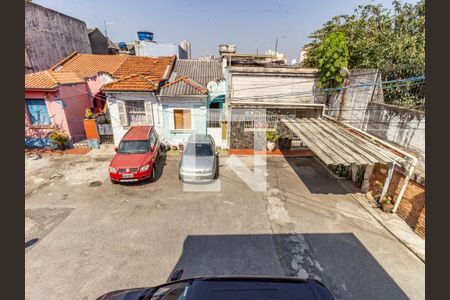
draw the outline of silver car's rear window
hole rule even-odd
[[[211,144],[203,143],[188,143],[186,146],[183,154],[185,155],[192,156],[212,156],[213,154],[212,146]]]

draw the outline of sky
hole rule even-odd
[[[343,1],[329,0],[228,0],[224,1],[208,0],[128,0],[34,0],[33,2],[79,19],[85,21],[89,29],[95,27],[104,31],[104,22],[113,22],[107,26],[108,35],[113,41],[118,42],[122,41],[129,42],[137,39],[136,31],[145,30],[153,32],[155,41],[178,43],[184,39],[191,43],[193,59],[208,54],[218,55],[218,44],[235,44],[238,53],[264,53],[267,49],[275,49],[275,42],[278,37],[278,51],[287,55],[289,60],[299,58],[300,49],[309,42],[308,35],[318,29],[335,15],[346,14],[351,14],[359,4],[381,4],[387,8],[392,8],[391,0],[347,0]],[[413,3],[418,2],[413,0],[405,0]]]

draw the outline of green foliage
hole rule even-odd
[[[340,177],[348,177],[349,175],[349,171],[347,167],[344,165],[340,164],[338,165],[328,165],[329,170],[333,172],[335,174]]]
[[[403,3],[398,0],[393,0],[393,9],[389,10],[385,8],[380,4],[376,5],[372,4],[358,6],[351,15],[337,15],[309,36],[313,41],[304,47],[307,51],[307,58],[301,63],[305,67],[311,67],[320,68],[323,57],[323,46],[331,34],[338,33],[343,33],[347,40],[348,54],[348,69],[381,69],[383,81],[406,78],[415,76],[424,75],[425,57],[425,1],[421,0],[416,3]],[[392,88],[388,86],[384,88],[384,98],[386,103],[422,110],[425,110],[425,84],[407,84]],[[412,70],[409,66],[415,66]]]
[[[343,82],[343,78],[340,73],[340,69],[348,67],[348,60],[349,54],[347,45],[347,41],[344,34],[340,31],[335,33],[331,33],[318,48],[318,65],[321,75],[321,87],[327,88],[330,87],[340,87]]]
[[[321,28],[308,36],[314,40],[307,45],[308,55],[303,63],[304,67],[319,67],[322,54],[320,47],[332,33],[343,33],[348,40],[349,59],[348,68],[377,68],[384,65],[414,65],[423,64],[425,60],[425,1],[422,0],[415,4],[405,3],[395,0],[393,4],[394,10],[387,10],[381,5],[361,5],[357,7],[352,15],[339,15],[334,17]]]
[[[384,196],[380,203],[383,205],[388,205],[393,204],[393,200],[391,196]]]
[[[275,143],[278,142],[281,137],[276,131],[266,131],[266,137],[267,141],[270,141]]]
[[[51,141],[58,149],[65,150],[66,148],[67,143],[70,139],[68,135],[56,129],[52,129],[54,130],[49,134],[49,137]]]

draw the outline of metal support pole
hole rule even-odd
[[[414,170],[416,166],[415,164],[412,164],[408,171],[408,172],[404,180],[403,186],[402,187],[396,199],[392,212],[394,213],[396,212],[401,201],[403,197],[405,191],[407,187],[408,183],[410,179],[413,174]]]
[[[380,201],[382,201],[382,200],[386,194],[388,190],[393,174],[395,167],[395,163],[393,163],[390,168],[388,172],[388,174],[384,183],[383,189],[381,194],[380,197]]]

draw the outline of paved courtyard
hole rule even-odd
[[[225,163],[227,157],[221,157],[220,178],[222,189],[218,192],[183,192],[183,185],[178,179],[178,157],[168,157],[160,162],[157,182],[122,185],[110,184],[107,172],[107,166],[112,156],[112,151],[92,151],[85,155],[46,156],[26,159],[25,221],[26,299],[92,299],[110,290],[164,283],[175,268],[184,268],[183,277],[206,275],[244,275],[309,276],[320,278],[338,299],[425,299],[425,265],[390,234],[350,196],[344,182],[335,179],[313,158],[268,157],[267,180],[267,192],[253,192]],[[250,166],[253,157],[241,157],[241,161]]]

